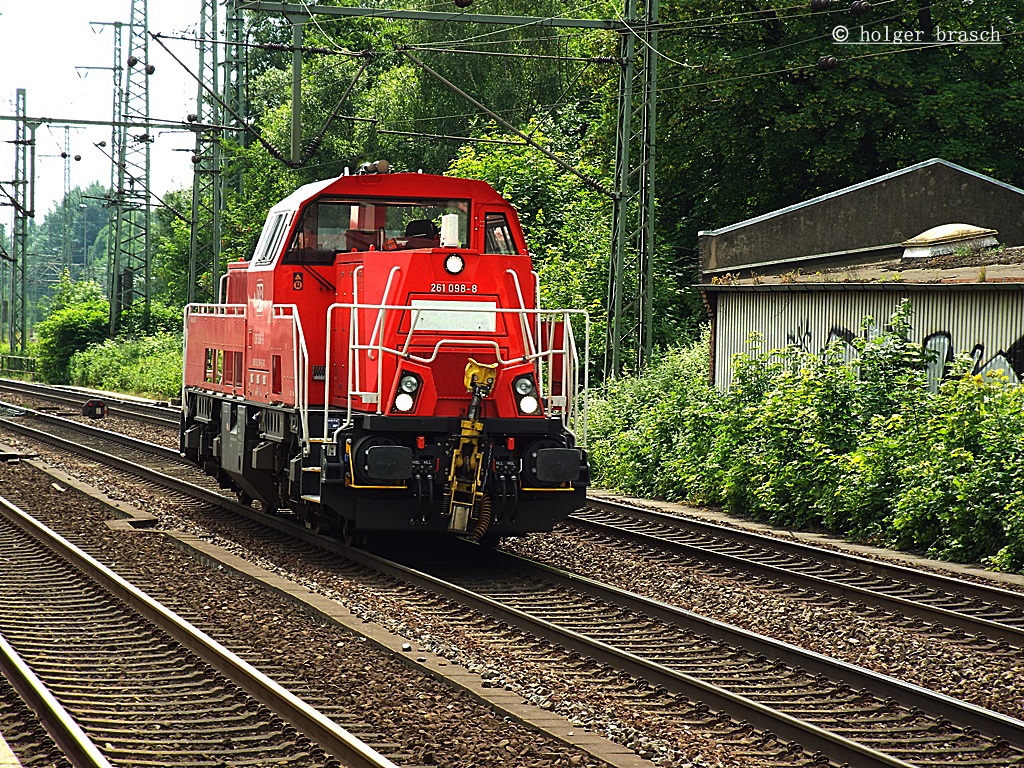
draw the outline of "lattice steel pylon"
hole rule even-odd
[[[35,139],[37,125],[27,122],[26,101],[26,90],[20,87],[16,92],[15,172],[13,182],[13,203],[15,211],[12,236],[11,273],[8,319],[8,344],[11,352],[25,352],[27,341],[27,310],[26,293],[28,222],[34,215]]]
[[[112,334],[120,330],[123,311],[140,299],[144,302],[144,319],[148,317],[150,298],[150,226],[151,218],[150,177],[150,147],[153,140],[148,128],[132,134],[126,126],[114,130],[116,147],[112,147],[117,179],[111,194],[114,217],[112,257],[110,267],[110,326]],[[115,122],[126,121],[144,125],[149,123],[149,77],[156,69],[149,63],[148,0],[132,0],[128,42],[121,101],[121,114],[115,116]],[[121,71],[119,62],[115,62],[115,80]],[[119,97],[115,91],[115,103]]]
[[[199,33],[198,88],[195,114],[188,117],[195,136],[195,150],[192,158],[194,167],[191,219],[191,235],[189,266],[188,303],[217,301],[221,271],[221,217],[223,209],[223,196],[221,180],[221,109],[217,99],[209,94],[220,94],[220,79],[218,10],[219,0],[202,0]]]
[[[87,280],[92,279],[102,283],[107,297],[113,302],[113,288],[111,280],[117,247],[115,235],[121,214],[117,192],[120,173],[118,159],[121,155],[121,146],[127,135],[124,127],[117,124],[122,121],[124,97],[123,78],[124,69],[123,58],[123,22],[91,22],[98,26],[111,26],[114,31],[112,78],[113,101],[112,105],[110,157],[112,159],[110,180],[105,205],[108,211],[108,225],[106,243],[106,256],[104,265],[97,265],[95,257],[90,261],[87,245],[83,236],[83,274]]]
[[[242,12],[238,9],[236,0],[227,0],[225,8],[224,41],[224,54],[222,64],[222,100],[225,108],[222,112],[221,118],[225,126],[231,130],[230,136],[240,147],[248,144],[249,134],[245,126],[239,118],[247,118],[245,78],[244,32],[245,22]],[[224,190],[240,194],[242,191],[242,174],[237,170],[224,176]]]
[[[605,375],[610,378],[617,376],[626,365],[626,358],[639,370],[650,360],[653,346],[653,298],[655,211],[655,163],[657,104],[657,32],[659,0],[626,0],[625,28],[621,44],[622,67],[620,73],[617,126],[611,257],[609,264],[607,301],[608,321],[605,354]]]

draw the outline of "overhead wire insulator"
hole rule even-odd
[[[823,11],[827,10],[830,4],[830,0],[811,0],[810,7],[812,11]]]
[[[473,0],[454,0],[455,5],[460,8],[464,8],[468,7],[472,4]]]
[[[834,69],[838,66],[839,60],[833,56],[824,56],[818,59],[816,66],[819,71],[829,71]]]
[[[850,9],[854,16],[862,16],[868,13],[871,9],[871,4],[866,0],[853,0]]]

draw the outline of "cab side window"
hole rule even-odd
[[[506,215],[499,212],[487,212],[485,216],[485,234],[484,253],[493,254],[503,254],[514,255],[518,253],[518,248],[513,239]]]
[[[288,211],[283,211],[270,216],[264,226],[253,257],[257,265],[264,265],[273,262],[279,251],[286,232],[291,220],[292,213]]]
[[[332,265],[337,251],[344,246],[342,234],[343,230],[339,232],[339,206],[333,205],[314,204],[307,207],[295,232],[282,264],[301,264]]]

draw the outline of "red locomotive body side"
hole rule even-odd
[[[245,497],[257,498],[268,508],[288,507],[313,524],[350,533],[368,530],[446,530],[478,538],[547,529],[582,503],[588,470],[572,428],[581,422],[574,395],[581,382],[569,311],[539,310],[537,280],[514,209],[485,182],[420,174],[349,175],[302,187],[271,209],[251,261],[230,264],[222,286],[222,304],[190,306],[186,311],[182,451]]]

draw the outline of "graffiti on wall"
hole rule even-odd
[[[989,353],[983,343],[975,343],[968,353],[974,362],[974,373],[981,374],[992,372],[1001,372],[1011,381],[1020,383],[1024,378],[1024,335],[1015,341],[1005,350],[999,350]],[[941,379],[945,366],[953,361],[955,355],[958,350],[954,345],[951,334],[947,332],[937,332],[926,337],[923,342],[924,349],[935,351],[936,362],[931,365],[938,369],[937,378]],[[929,380],[935,375],[929,370]]]
[[[952,363],[957,352],[967,351],[974,363],[973,373],[982,375],[992,372],[1002,372],[1011,382],[1024,383],[1024,335],[1018,338],[1006,349],[988,350],[984,343],[976,343],[969,349],[964,345],[957,346],[950,331],[940,331],[929,335],[922,341],[922,348],[933,353],[926,371],[929,387],[934,390],[946,375],[947,365]],[[837,340],[843,342],[850,359],[855,353],[853,342],[857,335],[847,327],[840,325],[833,325],[826,338],[826,345]],[[806,323],[787,333],[787,342],[804,350],[811,350],[811,334]]]

